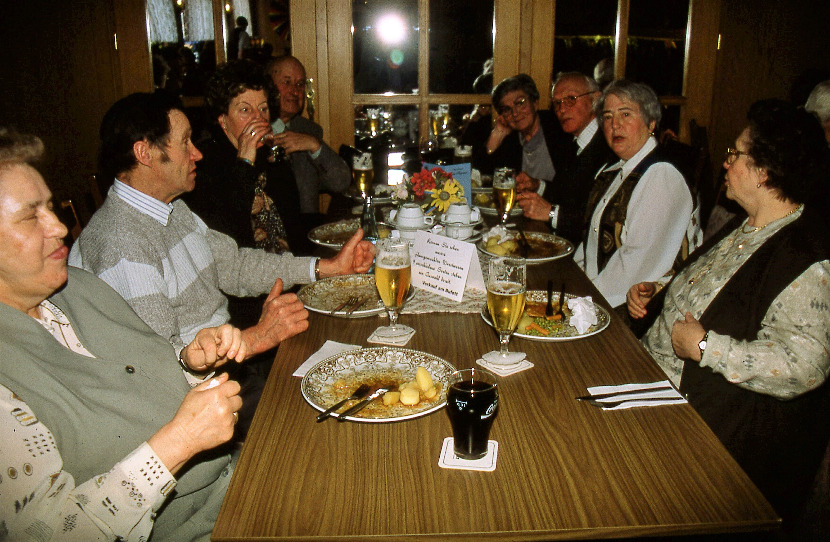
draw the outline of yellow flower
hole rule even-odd
[[[459,191],[463,194],[461,187],[455,180],[449,180],[439,189],[437,188],[433,190],[431,194],[432,200],[430,203],[438,212],[446,212],[451,204],[462,201],[461,195],[459,195]]]

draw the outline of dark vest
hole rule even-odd
[[[687,361],[684,366],[680,390],[784,519],[791,520],[807,494],[830,439],[830,386],[825,384],[788,402],[750,391],[730,383],[721,375],[695,362]],[[700,317],[703,328],[740,340],[756,340],[761,326],[761,322],[773,301],[784,289],[813,264],[830,258],[830,245],[817,217],[806,209],[800,218],[783,228],[762,245],[731,278]]]
[[[666,161],[658,149],[654,149],[630,172],[606,205],[601,218],[599,227],[597,260],[598,272],[602,271],[609,260],[622,244],[621,234],[626,218],[628,205],[632,194],[643,175],[653,164]],[[588,200],[585,223],[586,227],[590,227],[590,221],[600,200],[619,173],[619,168],[608,171],[603,171],[597,177]],[[587,229],[585,238],[587,242]]]

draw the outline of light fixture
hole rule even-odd
[[[402,43],[406,37],[406,27],[403,18],[396,14],[386,14],[379,18],[376,26],[379,40],[383,43],[389,45],[396,45]]]

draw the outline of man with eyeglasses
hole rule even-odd
[[[593,107],[596,100],[601,94],[598,86],[593,78],[578,72],[565,72],[558,75],[552,87],[552,106],[563,131],[573,138],[564,159],[557,164],[557,171],[553,182],[546,183],[523,179],[517,183],[518,198],[517,202],[526,217],[537,220],[550,220],[552,228],[560,235],[576,243],[581,242],[584,225],[587,201],[597,172],[614,157],[598,124]]]
[[[564,143],[564,134],[553,112],[548,110],[538,111],[539,93],[535,83],[531,77],[525,74],[520,74],[501,81],[492,91],[492,102],[498,114],[495,125],[486,143],[486,150],[489,160],[485,161],[484,171],[500,167],[509,167],[522,171],[517,177],[517,183],[531,180],[535,181],[537,187],[540,180],[549,181],[554,177],[556,170],[555,164],[563,159]]]
[[[323,130],[321,126],[302,116],[302,111],[305,106],[306,74],[304,66],[297,58],[287,55],[271,60],[265,68],[279,92],[279,116],[272,124],[272,129],[277,135],[274,142],[283,147],[289,158],[299,191],[300,199],[300,213],[305,214],[319,214],[319,192],[326,191],[341,193],[347,189],[351,180],[350,169],[343,159],[328,145],[323,140]]]

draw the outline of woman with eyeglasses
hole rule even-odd
[[[784,519],[784,531],[796,529],[798,515],[830,439],[830,387],[825,383],[830,367],[830,249],[827,231],[807,199],[814,182],[825,181],[828,174],[826,148],[822,130],[810,115],[781,100],[764,100],[751,105],[747,124],[724,160],[727,195],[746,211],[748,218],[737,218],[693,254],[668,285],[646,281],[630,288],[626,304],[632,318],[652,323],[642,340],[645,346]]]

